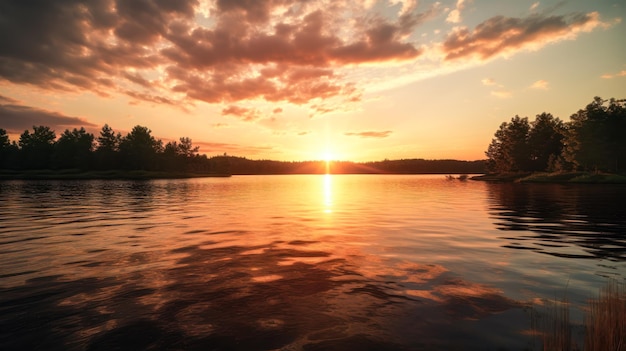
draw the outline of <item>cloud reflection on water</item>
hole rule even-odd
[[[406,323],[400,319],[420,315],[422,326],[413,330],[410,340],[435,345],[445,340],[446,326],[456,320],[475,319],[517,307],[518,303],[507,298],[497,289],[461,279],[440,266],[405,262],[381,262],[365,255],[353,257],[333,257],[332,253],[308,248],[308,243],[273,242],[267,246],[235,246],[210,248],[211,244],[193,245],[141,258],[123,257],[124,265],[135,269],[108,277],[73,280],[60,276],[30,280],[22,287],[2,290],[3,329],[12,333],[8,346],[43,346],[50,349],[61,349],[68,345],[88,345],[88,349],[102,349],[116,346],[165,347],[233,347],[241,349],[267,349],[289,347],[315,348],[320,345],[330,347],[357,340],[364,345],[383,345],[387,349],[410,349],[395,341],[405,339],[392,326]],[[23,305],[27,301],[31,310],[48,317],[24,317],[23,311],[8,306]],[[152,261],[160,259],[173,263],[169,268],[154,270],[149,268]],[[11,326],[25,323],[31,326],[27,334]],[[180,257],[174,261],[169,259],[168,254]],[[138,341],[133,331],[142,333]],[[307,262],[308,258],[318,259],[315,263]],[[105,262],[113,267],[118,262]],[[376,262],[368,266],[362,262]]]
[[[19,231],[5,231],[4,238],[34,235],[26,253],[45,257],[32,273],[19,273],[19,267],[10,267],[20,274],[3,280],[0,289],[0,344],[3,349],[110,349],[114,348],[221,349],[369,349],[406,350],[456,347],[466,349],[468,345],[517,345],[525,341],[517,335],[525,323],[519,302],[507,297],[501,289],[460,273],[446,264],[434,262],[438,254],[461,255],[425,234],[441,235],[442,228],[433,224],[453,213],[448,197],[456,194],[452,186],[467,188],[467,184],[450,184],[441,179],[444,188],[436,188],[437,181],[414,182],[412,178],[397,178],[392,192],[379,177],[253,178],[152,182],[50,182],[18,184],[5,189],[4,223],[23,223]],[[394,217],[388,218],[392,198],[400,202]],[[28,224],[14,214],[31,210]],[[431,201],[438,208],[417,206],[416,201]],[[430,246],[406,240],[406,238],[433,241]],[[396,255],[396,245],[412,254]],[[438,218],[428,220],[431,213],[440,213]],[[321,212],[330,204],[333,213]]]

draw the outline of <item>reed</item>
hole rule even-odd
[[[626,351],[626,290],[623,284],[619,284],[613,280],[608,282],[606,286],[600,289],[598,297],[589,300],[585,317],[585,351]]]
[[[536,335],[540,336],[543,351],[555,351],[576,350],[575,345],[572,340],[572,331],[570,319],[569,302],[566,296],[563,299],[559,300],[556,299],[548,303],[546,314],[540,315],[533,312],[532,319],[533,328]]]
[[[585,307],[584,324],[585,335],[583,351],[626,351],[626,287],[614,280],[610,280],[605,286],[601,288],[597,297],[590,299]],[[534,334],[539,336],[543,351],[567,351],[580,350],[579,346],[572,339],[572,324],[570,320],[570,305],[568,300],[565,296],[562,300],[555,299],[549,302],[545,313],[538,313],[534,308],[531,312],[531,327]]]

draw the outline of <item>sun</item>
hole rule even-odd
[[[325,163],[325,173],[329,175],[331,170],[330,167],[333,160],[336,160],[335,155],[335,154],[328,150],[327,150],[322,154],[322,158]]]
[[[335,160],[336,160],[336,158],[333,152],[327,150],[323,153],[322,158],[324,161],[329,162]]]

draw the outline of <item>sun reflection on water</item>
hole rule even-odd
[[[324,212],[327,213],[332,213],[333,198],[332,187],[332,175],[330,174],[325,174],[323,179],[323,183],[324,205]]]

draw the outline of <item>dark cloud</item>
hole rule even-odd
[[[471,31],[466,28],[458,29],[448,36],[442,46],[446,60],[475,57],[484,60],[503,53],[533,45],[541,46],[548,42],[565,38],[580,31],[587,30],[600,24],[597,12],[588,14],[579,14],[568,16],[549,16],[534,14],[525,18],[515,18],[500,16],[493,17],[481,23]]]
[[[390,22],[377,18],[369,20],[364,20],[367,24],[364,28],[361,40],[333,49],[335,59],[343,63],[356,63],[371,62],[393,60],[406,60],[415,58],[419,56],[423,53],[423,49],[414,47],[414,44],[401,41],[403,37],[412,33],[416,27],[438,12],[436,6],[433,6],[425,12],[410,12],[400,16],[396,22]]]
[[[196,0],[167,1],[159,0],[116,1],[108,0],[66,0],[62,1],[31,0],[27,1],[0,1],[0,55],[0,77],[15,83],[36,85],[48,89],[63,89],[67,90],[86,89],[97,91],[114,87],[112,80],[127,68],[153,68],[162,61],[156,49],[149,46],[165,33],[170,22],[176,18],[191,18]]]
[[[168,104],[181,104],[166,96],[171,92],[180,93],[188,99],[212,103],[233,102],[259,98],[268,101],[286,101],[297,104],[338,96],[353,98],[354,88],[335,73],[335,68],[345,65],[417,58],[423,51],[405,40],[406,36],[427,17],[430,10],[423,13],[411,12],[395,19],[366,21],[339,36],[339,29],[344,29],[346,23],[339,10],[342,5],[333,4],[321,9],[314,1],[286,0],[217,0],[212,5],[210,18],[212,25],[205,27],[194,23],[199,5],[198,0],[138,0],[134,1],[112,0],[0,1],[0,74],[0,78],[18,84],[30,84],[46,89],[74,91],[92,91],[104,96],[114,93],[126,94],[138,101]],[[158,80],[150,79],[155,73],[161,75]]]
[[[134,83],[144,87],[149,89],[152,85],[152,83],[137,73],[123,72],[122,75],[125,78]]]
[[[64,115],[60,113],[22,105],[16,100],[4,96],[0,96],[0,128],[6,129],[10,133],[20,134],[25,130],[30,129],[34,126],[43,125],[47,126],[56,131],[61,132],[66,129],[81,128],[79,127],[94,128],[98,126],[82,118],[69,116]]]
[[[194,145],[200,147],[200,152],[208,154],[209,156],[212,154],[221,154],[225,153],[233,155],[256,155],[265,153],[269,151],[273,150],[273,148],[268,146],[251,146],[238,144],[222,143],[208,142],[200,141],[198,142],[194,141]]]
[[[124,90],[123,93],[134,99],[135,102],[131,102],[131,104],[136,103],[136,101],[142,101],[160,104],[172,105],[180,107],[185,110],[183,106],[178,102],[174,100],[165,97],[144,93],[128,90]]]
[[[227,107],[222,110],[222,115],[231,115],[236,117],[244,121],[253,121],[259,119],[260,112],[256,109],[246,108],[232,105]]]
[[[344,133],[344,135],[349,136],[356,136],[364,138],[385,138],[389,136],[393,132],[388,130],[389,131],[374,131],[352,132],[348,132]]]

